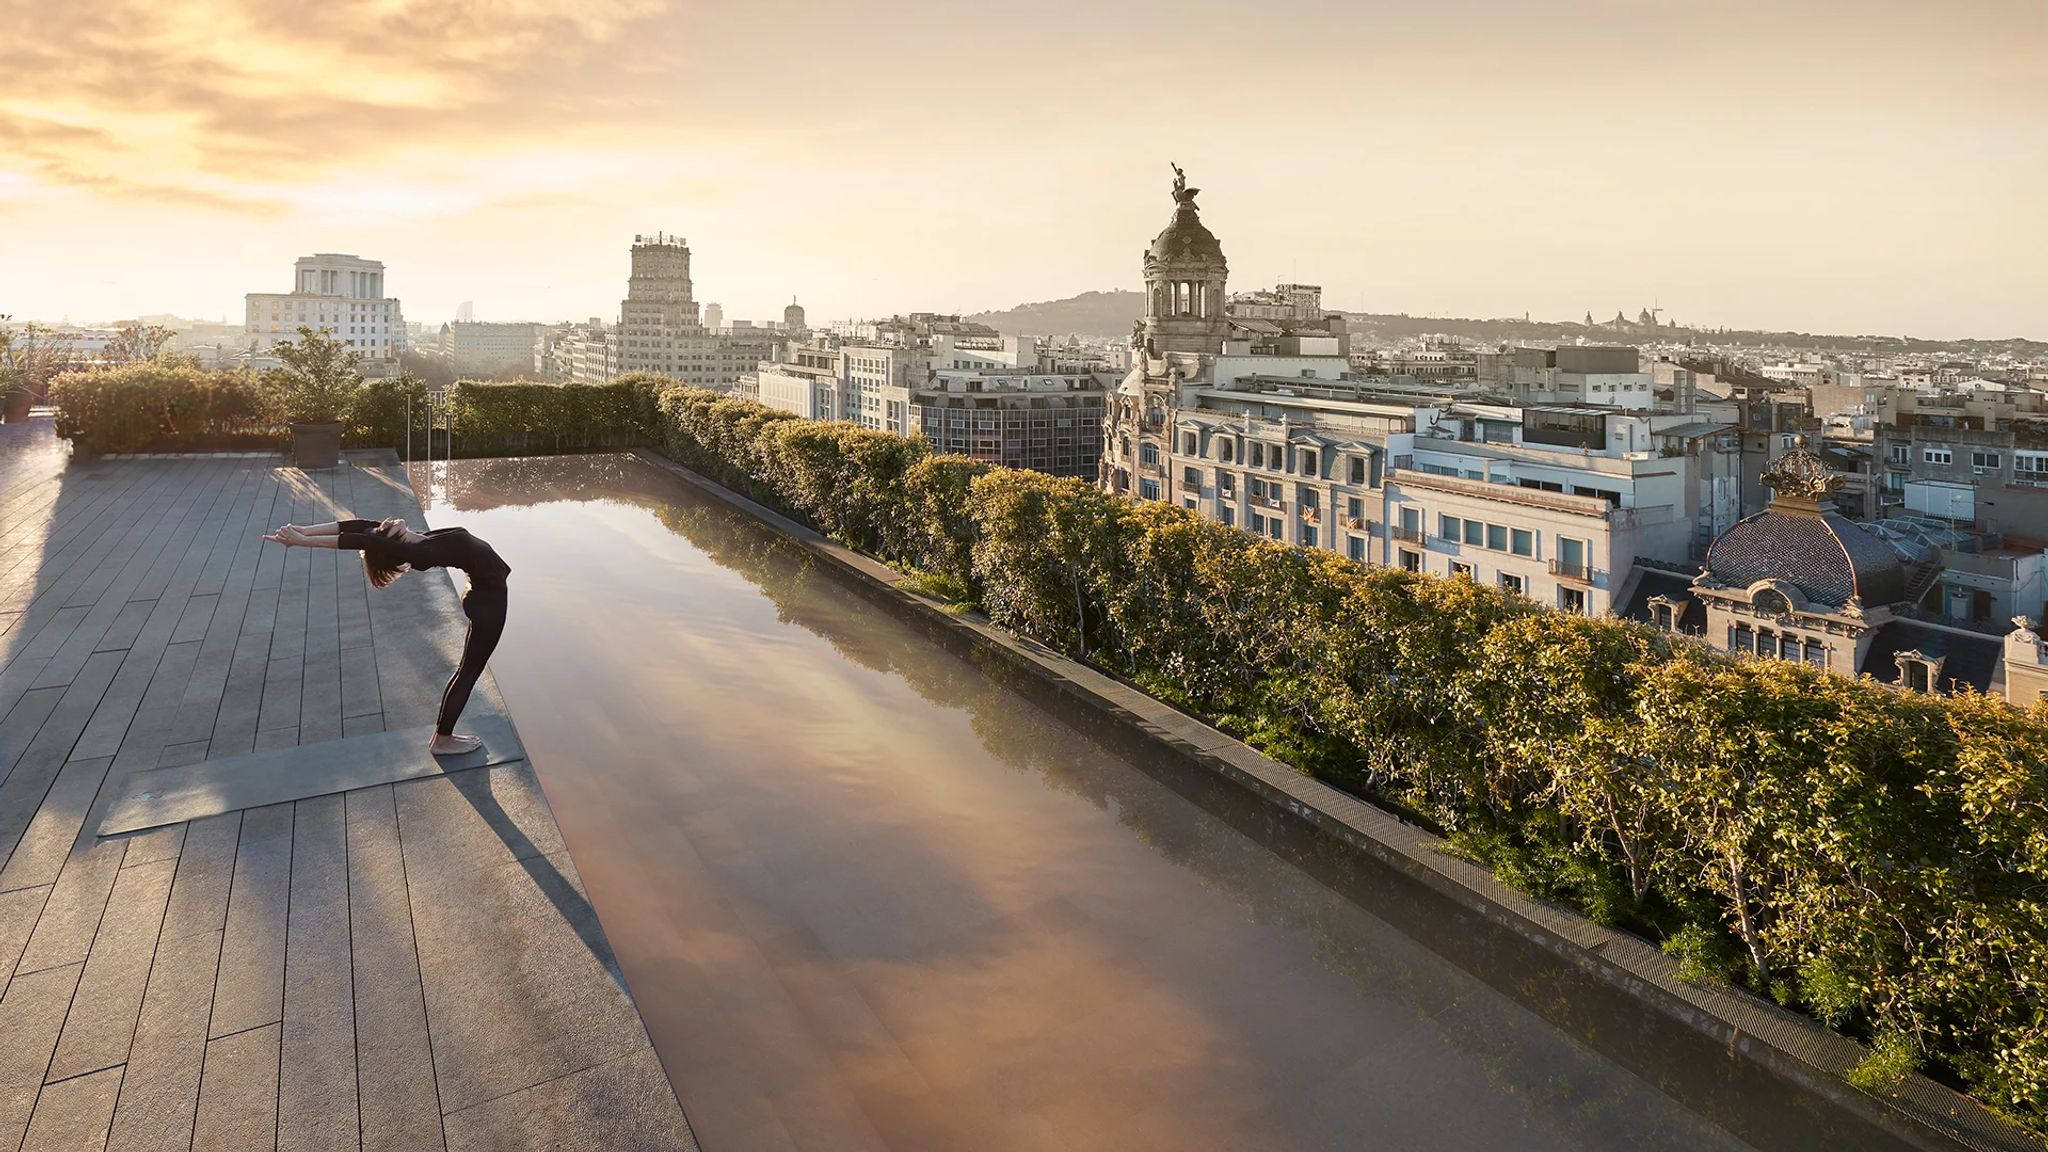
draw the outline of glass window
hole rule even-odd
[[[1447,515],[1440,515],[1439,536],[1446,540],[1455,542],[1462,539],[1462,522],[1460,518]]]
[[[1464,523],[1464,542],[1469,545],[1478,546],[1482,545],[1485,525],[1481,522],[1467,519]]]
[[[1743,652],[1750,652],[1754,650],[1754,632],[1748,624],[1736,624],[1731,631],[1730,646],[1732,650]]]
[[[1226,526],[1234,526],[1235,513],[1233,508],[1228,505],[1219,505],[1218,510],[1218,516],[1221,523]]]
[[[1301,454],[1301,472],[1306,475],[1314,476],[1319,475],[1318,458],[1317,452],[1313,450],[1303,450]]]
[[[1797,662],[1801,659],[1801,646],[1799,637],[1791,635],[1779,635],[1779,655],[1784,659]]]
[[[1449,565],[1449,572],[1452,577],[1474,578],[1474,570],[1472,564],[1452,561]]]
[[[1824,668],[1828,665],[1825,647],[1817,640],[1809,639],[1804,642],[1804,662],[1815,667]]]
[[[1353,457],[1350,462],[1350,484],[1359,485],[1366,483],[1366,461],[1361,457]]]
[[[1364,537],[1353,535],[1347,537],[1347,556],[1354,561],[1364,562],[1366,558],[1366,542]]]
[[[1512,534],[1512,552],[1517,556],[1531,557],[1534,553],[1534,531],[1523,529],[1513,529]]]
[[[1560,600],[1559,604],[1560,610],[1571,614],[1584,615],[1586,611],[1585,592],[1581,589],[1567,586],[1559,589]]]
[[[1403,506],[1400,510],[1399,520],[1400,526],[1404,531],[1412,534],[1420,531],[1421,510],[1414,506]]]
[[[1503,590],[1518,594],[1523,594],[1525,590],[1523,579],[1518,575],[1511,573],[1501,573],[1499,579],[1500,586]]]
[[[1346,500],[1346,515],[1354,519],[1363,519],[1363,500],[1354,496]]]
[[[1405,570],[1411,572],[1419,572],[1421,568],[1421,554],[1403,549],[1400,554],[1400,566]]]
[[[1503,525],[1488,525],[1486,535],[1486,547],[1493,550],[1504,551],[1508,549],[1508,528]]]
[[[1315,526],[1305,525],[1300,529],[1300,542],[1304,547],[1318,547],[1318,531]]]

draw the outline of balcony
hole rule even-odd
[[[1412,527],[1396,525],[1390,528],[1390,534],[1394,540],[1421,544],[1424,536],[1422,528],[1418,526]]]
[[[1583,562],[1577,563],[1553,559],[1548,562],[1549,573],[1561,579],[1579,583],[1592,584],[1595,580],[1595,570]]]
[[[1364,528],[1365,524],[1362,518],[1353,516],[1346,516],[1342,518],[1342,523],[1345,528],[1355,530],[1360,530]]]
[[[1321,523],[1321,519],[1319,509],[1312,507],[1307,507],[1302,509],[1302,519],[1305,524],[1313,525],[1317,525]]]

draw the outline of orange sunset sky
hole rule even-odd
[[[1573,318],[1660,303],[1680,322],[1847,332],[2048,337],[2048,9],[2043,0],[1466,0],[1243,3],[1110,0],[699,3],[664,0],[7,0],[0,49],[0,314],[90,322],[155,312],[236,317],[244,292],[288,290],[292,259],[319,250],[381,258],[409,320],[441,321],[468,299],[481,319],[615,318],[632,234],[666,229],[692,241],[700,300],[722,302],[728,317],[770,319],[795,294],[816,321],[910,310],[969,311],[1139,283],[1138,251],[1170,215],[1168,160],[1184,165],[1241,288],[1307,279],[1341,309]]]

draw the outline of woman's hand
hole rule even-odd
[[[263,537],[266,541],[276,542],[287,547],[296,545],[304,546],[306,538],[303,532],[295,525],[287,524],[279,528],[272,534],[268,534]]]

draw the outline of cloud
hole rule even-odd
[[[293,189],[437,140],[448,151],[513,152],[553,131],[590,126],[582,104],[550,95],[540,76],[556,77],[664,8],[668,0],[192,0],[169,4],[124,0],[31,0],[48,12],[24,23],[50,32],[0,41],[0,167],[51,184],[239,210],[285,202]]]

